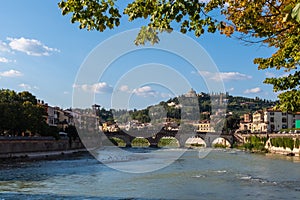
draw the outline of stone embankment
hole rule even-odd
[[[240,144],[249,144],[254,146],[258,144],[264,145],[264,147],[263,151],[266,150],[270,153],[277,154],[292,156],[296,156],[300,157],[300,134],[274,134],[276,133],[270,134],[241,134],[235,133],[234,136],[236,141]],[[258,150],[259,153],[262,150]],[[276,140],[274,141],[272,143],[272,140]],[[253,141],[252,139],[254,139],[254,143]]]
[[[287,147],[285,148],[281,147],[277,147],[271,146],[272,147],[268,147],[268,151],[271,153],[284,155],[295,156],[299,156],[299,148],[294,148],[292,151],[291,149]]]
[[[4,137],[0,136],[0,158],[28,157],[39,157],[69,153],[70,153],[85,149],[81,142],[78,140],[69,140],[67,137],[56,141],[53,137]]]
[[[284,155],[293,156],[299,156],[300,151],[299,144],[297,144],[296,140],[299,140],[299,134],[295,135],[288,135],[290,136],[284,135],[280,135],[279,136],[278,134],[274,136],[274,135],[266,141],[265,148],[271,153]],[[278,145],[276,145],[272,144],[271,139],[273,138],[277,138],[283,140],[287,140],[287,139],[292,141],[291,147],[288,146],[288,144],[282,145],[284,146]],[[285,141],[281,142],[284,143],[284,142]]]

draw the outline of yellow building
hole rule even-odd
[[[198,123],[200,124],[196,124],[197,128],[197,132],[204,132],[202,133],[207,132],[215,132],[214,128],[212,127],[211,126],[210,121],[208,120],[203,120]]]

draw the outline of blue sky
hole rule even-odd
[[[51,105],[67,108],[72,106],[74,88],[82,90],[81,95],[89,95],[93,97],[95,102],[107,108],[112,106],[112,97],[116,91],[126,93],[125,100],[128,108],[140,108],[169,98],[177,94],[170,88],[181,88],[180,76],[185,78],[190,84],[176,92],[181,92],[190,86],[198,92],[209,92],[202,79],[219,82],[221,77],[226,91],[233,95],[271,99],[276,99],[276,94],[272,92],[272,86],[263,84],[263,80],[267,77],[275,75],[280,75],[284,73],[273,71],[257,70],[257,66],[253,64],[253,58],[258,57],[265,57],[272,54],[274,50],[260,46],[245,46],[241,41],[216,34],[207,34],[198,38],[188,35],[202,46],[217,66],[219,73],[211,72],[207,70],[196,71],[187,60],[175,56],[171,53],[155,49],[144,49],[140,51],[142,47],[136,51],[132,51],[125,55],[120,55],[118,59],[112,60],[110,65],[98,81],[76,84],[76,78],[84,64],[89,58],[90,53],[110,38],[125,31],[140,27],[144,21],[129,23],[126,16],[122,19],[120,27],[113,30],[107,30],[103,32],[80,30],[77,24],[70,24],[70,16],[62,16],[57,4],[60,1],[46,0],[30,0],[24,1],[10,0],[1,2],[0,13],[0,87],[20,91],[28,90],[39,99],[43,100]],[[141,80],[147,80],[147,82],[130,85],[129,80],[133,83],[139,79],[129,76],[129,71],[137,73],[141,66],[147,71],[148,67],[158,70],[157,66],[162,66],[162,69],[166,69],[166,76],[171,85],[164,85],[154,81],[150,82],[151,73],[142,73],[138,74]],[[105,53],[114,53],[119,44],[114,43],[111,48],[106,48]],[[184,44],[173,44],[183,46],[191,55],[198,54]],[[101,55],[97,63],[101,63]]]

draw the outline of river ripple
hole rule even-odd
[[[18,163],[5,169],[0,169],[0,200],[13,199],[112,199],[139,199],[143,200],[170,199],[266,199],[299,199],[300,193],[300,164],[298,159],[272,155],[257,155],[234,150],[213,150],[204,158],[200,159],[198,150],[187,150],[182,156],[169,166],[157,171],[146,173],[127,173],[115,170],[98,161],[89,155],[84,153],[77,156],[62,160],[54,160]],[[124,160],[120,154],[108,162],[127,168],[142,163],[146,166],[159,161],[144,157]],[[131,151],[143,154],[151,153],[152,149],[131,149]],[[168,154],[177,151],[183,151],[180,149],[168,149]]]

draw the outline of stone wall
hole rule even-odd
[[[273,147],[269,147],[268,151],[269,149],[270,153],[272,153],[286,155],[292,155],[299,156],[299,150],[298,148],[294,148],[292,151],[290,148],[286,147],[287,148],[280,147],[276,147],[272,146]]]
[[[8,157],[11,155],[19,153],[26,153],[56,151],[65,151],[75,149],[79,149],[84,148],[84,147],[79,140],[77,140],[70,142],[68,138],[57,140],[51,137],[0,137],[0,157]]]
[[[284,148],[282,147],[278,147],[272,146],[271,141],[272,140],[268,139],[265,145],[265,147],[270,153],[286,155],[291,155],[300,156],[300,149],[298,148],[293,148],[293,150],[292,150],[288,147]]]

